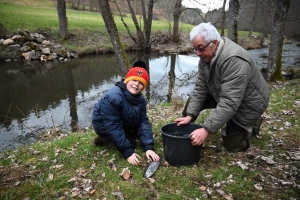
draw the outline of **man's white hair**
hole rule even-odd
[[[220,35],[216,28],[209,22],[207,23],[201,23],[193,28],[190,33],[190,40],[192,41],[196,36],[200,34],[200,35],[204,37],[204,39],[207,43],[211,41],[217,40],[220,41]]]

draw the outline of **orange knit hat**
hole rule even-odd
[[[124,83],[126,84],[131,80],[136,80],[141,82],[142,83],[143,83],[145,89],[147,87],[149,79],[148,73],[147,72],[144,68],[140,67],[134,67],[130,69],[125,78]]]

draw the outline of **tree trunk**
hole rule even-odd
[[[228,38],[236,43],[238,43],[238,39],[237,24],[237,18],[239,11],[239,0],[230,0],[229,3],[229,12],[228,29]]]
[[[226,11],[225,13],[226,0],[223,0],[222,15],[221,30],[221,34],[219,35],[224,36],[224,30],[226,19]]]
[[[130,64],[122,43],[120,39],[118,31],[115,23],[113,17],[109,4],[109,0],[99,0],[99,6],[101,11],[102,17],[105,23],[113,48],[118,60],[123,75],[125,75],[128,69],[130,68]]]
[[[154,4],[154,0],[149,0],[148,5],[148,15],[146,19],[144,16],[144,25],[145,37],[144,50],[150,50],[151,47],[150,40],[152,25],[153,10]],[[145,13],[144,15],[146,16]]]
[[[249,29],[248,37],[251,37],[252,35],[255,24],[257,13],[259,5],[259,0],[256,0],[255,4],[255,8],[253,16],[251,23],[251,25]]]
[[[68,35],[68,23],[66,15],[66,5],[65,0],[57,0],[57,6],[59,22],[59,36],[62,38],[67,39]]]
[[[178,41],[179,43],[179,21],[181,13],[182,0],[176,0],[176,1],[173,13],[173,18],[174,22],[173,29],[173,41],[177,43]]]
[[[276,0],[276,8],[274,18],[274,22],[271,34],[270,44],[269,51],[269,55],[267,67],[266,72],[266,79],[272,82],[278,80],[283,80],[283,78],[281,72],[282,57],[282,53],[284,34],[285,25],[289,8],[290,4],[290,0]]]
[[[134,42],[137,42],[137,44],[142,51],[144,48],[145,41],[143,33],[141,30],[141,27],[140,27],[135,13],[131,5],[130,0],[127,0],[127,5],[128,3],[129,10],[131,14],[131,17],[134,23],[136,30],[137,36],[137,40]],[[128,29],[127,29],[128,31],[130,30]]]

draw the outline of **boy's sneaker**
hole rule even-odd
[[[105,139],[99,136],[97,136],[94,140],[94,144],[97,146],[102,146],[106,144],[107,142]]]

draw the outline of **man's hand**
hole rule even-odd
[[[195,146],[199,146],[205,141],[208,136],[208,134],[205,130],[204,128],[199,128],[201,129],[197,129],[190,134],[191,135],[192,145]]]
[[[155,161],[156,161],[156,162],[160,160],[160,157],[152,150],[147,150],[146,152],[146,156],[148,160]]]
[[[192,117],[190,116],[185,116],[187,117],[182,117],[175,120],[176,123],[177,121],[177,126],[178,126],[190,123],[192,119]]]
[[[140,156],[138,154],[134,153],[129,157],[128,156],[127,161],[131,164],[135,165],[139,163],[140,161],[139,162]]]

